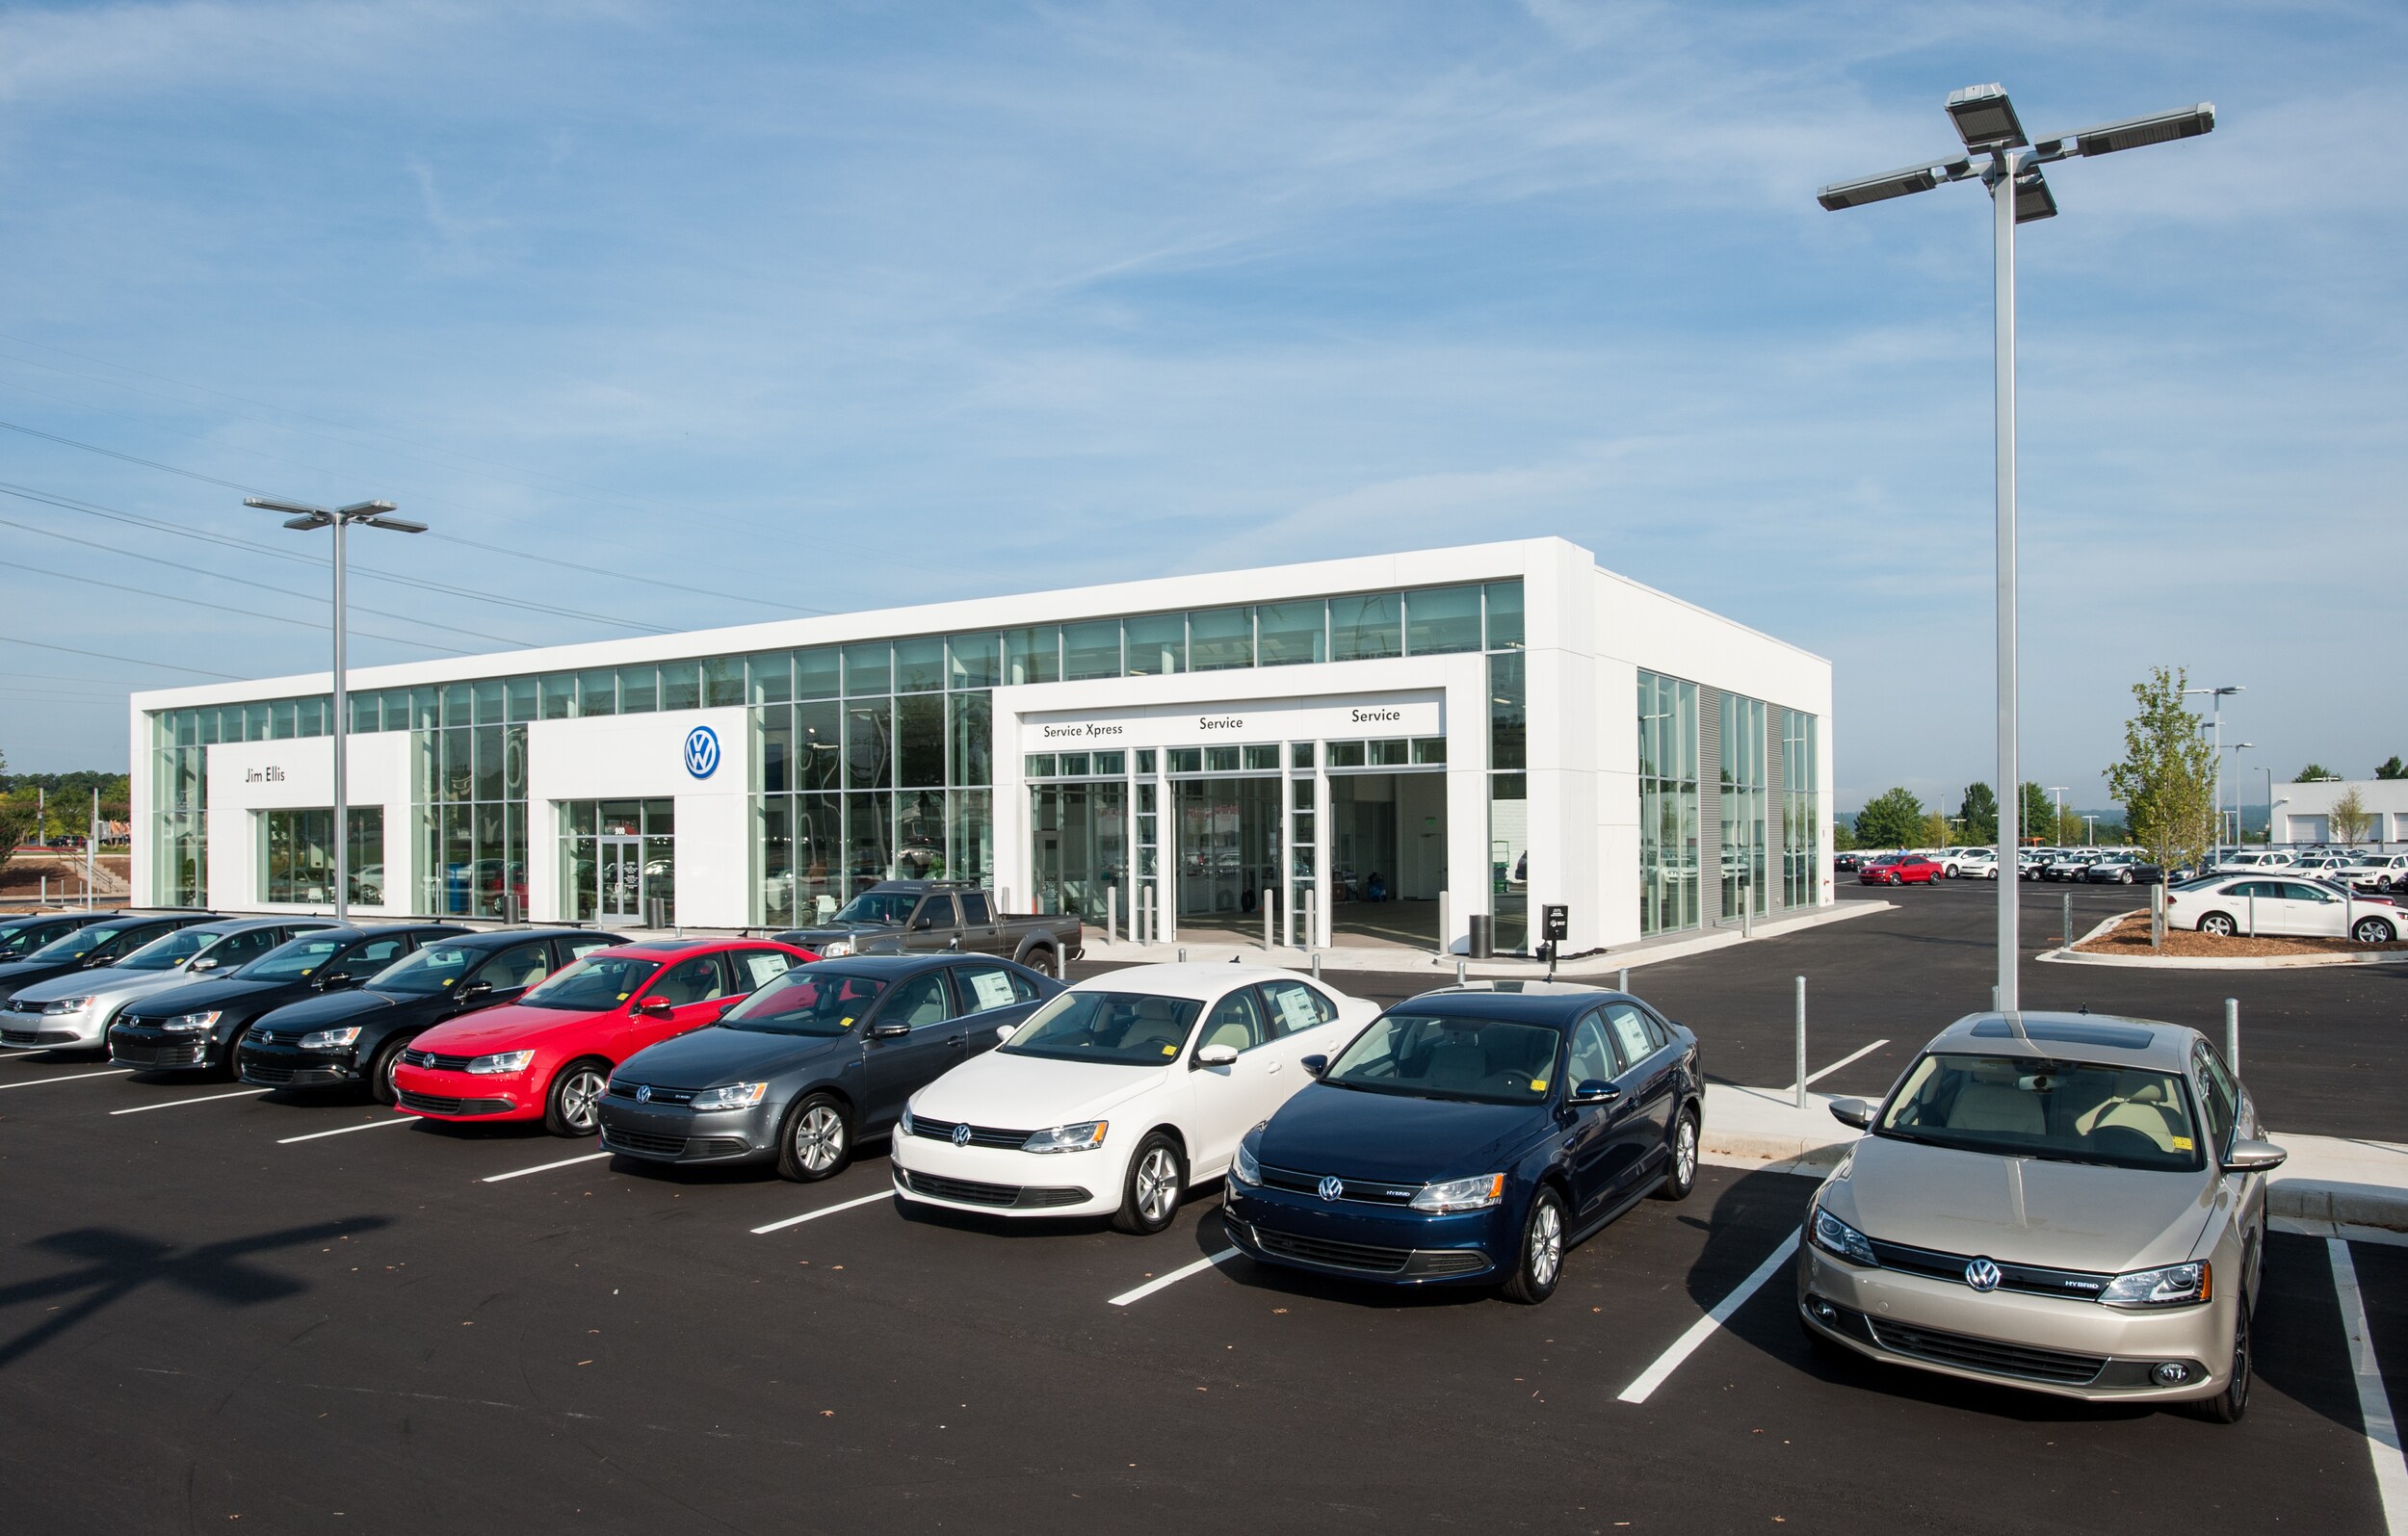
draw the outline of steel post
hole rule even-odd
[[[1999,851],[2002,861],[2011,859],[2020,840],[2019,817],[2021,806],[2018,742],[2017,573],[2015,409],[2014,178],[2022,156],[2009,149],[1999,154],[1992,186],[1995,259],[1996,561],[1997,777],[1999,811]],[[2018,884],[2001,879],[1997,926],[1999,1008],[2011,1012],[2020,1010],[2018,979],[2020,950]]]

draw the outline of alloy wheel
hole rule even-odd
[[[1179,1177],[1175,1159],[1167,1147],[1156,1146],[1150,1150],[1139,1163],[1136,1184],[1137,1203],[1141,1213],[1149,1223],[1160,1223],[1166,1219],[1177,1200]]]
[[[796,1159],[807,1170],[815,1174],[827,1172],[841,1158],[844,1150],[845,1129],[843,1117],[831,1105],[815,1105],[798,1120],[795,1132]]]
[[[1684,1114],[1677,1132],[1674,1155],[1676,1181],[1685,1187],[1693,1181],[1698,1163],[1698,1139],[1695,1122]]]
[[[2370,918],[2359,922],[2354,935],[2359,943],[2377,944],[2390,942],[2394,936],[2391,926],[2381,920]]]
[[[606,1080],[602,1074],[589,1067],[582,1067],[574,1070],[563,1087],[561,1099],[563,1120],[580,1134],[595,1131],[598,1121],[597,1102],[605,1090]]]
[[[1554,1201],[1541,1201],[1531,1219],[1528,1259],[1530,1276],[1534,1286],[1542,1290],[1554,1285],[1562,1257],[1562,1230],[1560,1209]]]

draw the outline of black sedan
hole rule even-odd
[[[1650,1193],[1677,1201],[1691,1192],[1697,1169],[1705,1089],[1695,1036],[1628,995],[1559,982],[1491,982],[1427,993],[1389,1008],[1331,1061],[1303,1058],[1317,1078],[1241,1141],[1225,1185],[1224,1226],[1241,1251],[1267,1263],[1395,1285],[1500,1284],[1508,1300],[1535,1304],[1557,1289],[1566,1251]]]
[[[543,976],[593,950],[627,942],[618,935],[578,929],[541,930],[515,929],[466,934],[432,942],[371,976],[357,989],[313,995],[264,1014],[243,1038],[237,1054],[241,1080],[264,1087],[315,1086],[365,1083],[380,1103],[395,1102],[392,1073],[403,1050],[420,1031],[479,1009],[515,1001]]]
[[[740,1163],[773,1160],[782,1177],[804,1183],[828,1178],[846,1167],[857,1140],[888,1132],[911,1095],[959,1062],[990,1048],[1063,986],[1055,978],[1000,957],[942,954],[858,957],[802,965],[733,1006],[718,1023],[637,1052],[614,1072],[600,1105],[603,1147],[625,1157],[678,1163]]]
[[[313,996],[353,988],[428,943],[468,931],[454,925],[390,924],[317,930],[293,940],[227,975],[157,993],[129,1005],[107,1033],[112,1059],[118,1065],[148,1070],[232,1074],[241,1036],[267,1013]]]
[[[5,1001],[21,988],[82,971],[111,965],[170,931],[212,920],[210,913],[143,914],[121,912],[106,915],[103,920],[59,929],[45,944],[0,967],[0,1001]]]
[[[130,916],[122,912],[74,912],[39,914],[0,918],[0,966],[22,960],[33,952],[72,930],[98,923]]]

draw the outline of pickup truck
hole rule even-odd
[[[1080,958],[1084,952],[1082,924],[1075,915],[1052,914],[1019,915],[998,913],[992,893],[973,886],[932,880],[891,880],[877,883],[856,897],[823,924],[794,928],[772,936],[779,942],[814,950],[828,960],[853,954],[885,954],[954,950],[1000,955],[1051,975],[1060,976],[1062,960]]]

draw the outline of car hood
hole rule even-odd
[[[472,1055],[537,1046],[556,1036],[583,1034],[609,1013],[507,1004],[484,1009],[435,1026],[415,1037],[414,1045],[419,1050],[443,1054]]]
[[[1307,1173],[1334,1173],[1350,1178],[1415,1184],[1498,1170],[1484,1164],[1520,1150],[1519,1143],[1546,1123],[1546,1106],[1481,1104],[1387,1094],[1313,1082],[1292,1098],[1274,1114],[1257,1145],[1257,1157],[1266,1164]]]
[[[1001,1049],[982,1053],[955,1066],[910,1099],[913,1115],[993,1127],[1034,1130],[1107,1116],[1112,1107],[1138,1094],[1166,1082],[1171,1073],[1188,1070],[1184,1061],[1167,1067],[1058,1060],[1006,1053]]]
[[[1912,1246],[2044,1266],[2101,1272],[2122,1271],[2188,1260],[2214,1208],[2214,1183],[2207,1173],[2139,1171],[1960,1151],[1869,1135],[1859,1140],[1843,1172],[1824,1185],[1824,1209],[1872,1238]]]
[[[363,990],[349,990],[335,993],[315,995],[275,1009],[265,1023],[279,1027],[327,1028],[393,1008],[402,1001],[388,995]]]
[[[189,976],[178,970],[153,971],[123,971],[113,967],[89,971],[75,972],[24,985],[13,992],[16,999],[29,1002],[49,1002],[66,998],[88,996],[114,998],[136,997],[190,983]]]
[[[841,1060],[858,1056],[861,1048],[857,1033],[829,1037],[807,1036],[711,1026],[647,1047],[628,1058],[615,1074],[628,1080],[680,1089],[703,1089],[733,1081],[769,1080],[815,1062],[833,1068]]]
[[[296,985],[305,988],[307,984],[275,980],[247,980],[228,978],[186,983],[147,995],[137,1011],[144,1017],[157,1017],[180,1013],[205,1010]]]

